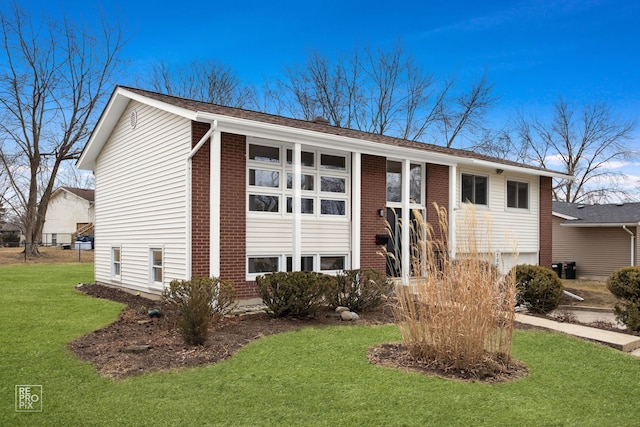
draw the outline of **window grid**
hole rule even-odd
[[[278,145],[260,141],[248,142],[247,180],[248,186],[248,211],[253,212],[287,215],[292,213],[293,181],[292,149]],[[303,149],[301,153],[301,184],[302,214],[320,217],[348,217],[350,183],[348,155],[315,150],[307,150]]]
[[[151,268],[151,281],[155,283],[163,283],[163,250],[158,248],[150,248]]]
[[[112,247],[112,276],[117,277],[121,276],[121,248],[119,247]]]

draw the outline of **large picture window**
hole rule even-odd
[[[348,156],[320,151],[301,150],[300,166],[301,214],[314,215],[318,217],[347,217],[350,182]],[[248,186],[248,208],[250,212],[260,212],[277,213],[284,215],[293,213],[293,150],[282,146],[262,144],[256,141],[248,144],[247,178]],[[281,158],[281,153],[286,153],[283,162]]]
[[[462,202],[471,203],[479,205],[487,205],[488,195],[488,179],[486,176],[482,176],[469,174],[462,174],[462,180],[461,200]]]
[[[512,208],[524,209],[528,209],[529,195],[529,184],[526,182],[513,181],[509,180],[507,182],[507,207]]]

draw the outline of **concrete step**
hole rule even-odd
[[[625,352],[633,352],[637,349],[640,354],[640,337],[632,335],[617,332],[613,332],[591,327],[569,323],[558,322],[550,319],[527,315],[521,313],[517,313],[514,319],[518,322],[565,333],[571,335],[592,340],[609,346]]]

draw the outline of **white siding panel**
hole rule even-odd
[[[350,223],[345,221],[328,221],[318,220],[310,221],[303,221],[302,228],[302,249],[303,253],[345,254],[350,253]]]
[[[187,173],[186,159],[190,149],[191,130],[189,120],[138,103],[132,102],[124,113],[98,158],[96,166],[96,281],[117,284],[111,280],[111,246],[121,245],[121,286],[144,291],[154,290],[150,286],[150,248],[160,247],[164,249],[163,272],[165,285],[174,278],[186,279],[187,197],[186,191]],[[130,113],[134,108],[137,113],[137,125],[133,130],[130,125]]]
[[[493,251],[508,253],[514,252],[514,247],[518,253],[538,253],[539,249],[539,181],[537,176],[505,172],[501,174],[497,174],[495,169],[472,169],[464,167],[460,169],[460,173],[469,173],[488,177],[489,183],[488,206],[475,205],[477,225],[475,229],[480,239],[480,246],[484,251],[488,246]],[[506,180],[514,180],[529,183],[529,209],[517,209],[507,208],[506,197]],[[465,213],[464,204],[460,202],[461,196],[461,180],[459,177],[456,192],[456,217],[458,246],[460,247],[460,240],[464,238],[465,230],[469,230],[465,225]]]
[[[264,217],[254,216],[248,216],[246,224],[246,233],[247,255],[261,255],[291,253],[292,247],[292,224],[291,219],[269,216],[265,215]]]
[[[293,236],[292,227],[292,218],[272,217],[264,217],[249,215],[247,219],[247,227],[246,238],[248,255],[287,254],[292,253],[292,240]],[[334,221],[323,219],[308,219],[302,218],[302,252],[306,254],[311,253],[317,253],[346,254],[350,252],[350,223],[346,221]]]

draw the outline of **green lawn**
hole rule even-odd
[[[339,426],[415,425],[624,426],[637,426],[640,422],[637,388],[640,383],[640,360],[607,348],[546,332],[516,332],[513,355],[526,363],[531,372],[530,376],[512,383],[496,385],[457,382],[382,368],[368,364],[365,353],[368,346],[400,339],[395,326],[370,327],[358,326],[308,329],[264,338],[245,348],[225,362],[209,367],[150,374],[118,381],[98,377],[90,364],[79,362],[64,345],[75,337],[115,320],[121,305],[84,296],[72,290],[75,283],[92,279],[92,265],[27,265],[0,268],[0,425],[6,426],[175,425],[322,425]],[[15,413],[14,386],[19,384],[34,384],[43,386],[43,413]]]

